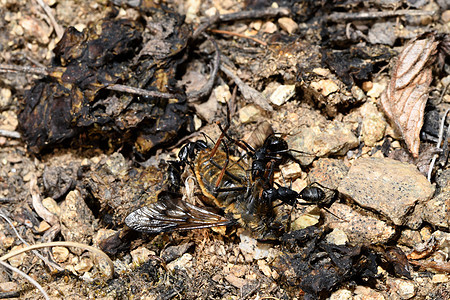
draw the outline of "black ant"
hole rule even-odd
[[[236,140],[226,134],[227,126],[224,130],[219,123],[218,125],[223,135],[230,141],[248,153],[252,157],[251,170],[252,180],[271,177],[269,176],[265,176],[269,165],[272,170],[277,168],[288,160],[291,160],[300,163],[290,152],[306,153],[293,149],[289,149],[287,142],[281,137],[274,134],[269,135],[265,140],[263,144],[260,148],[256,149],[244,141],[240,140]]]
[[[305,187],[301,192],[297,192],[292,189],[288,187],[284,187],[276,183],[277,187],[272,187],[264,189],[262,193],[262,199],[268,202],[272,203],[277,200],[281,200],[281,204],[291,205],[293,209],[297,204],[302,205],[316,205],[320,208],[323,209],[335,217],[342,220],[339,216],[337,216],[326,208],[325,206],[331,202],[334,198],[334,196],[328,201],[324,201],[328,197],[323,189],[330,189],[316,182],[315,182]],[[299,198],[306,202],[298,202]]]

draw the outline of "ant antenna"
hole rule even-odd
[[[202,134],[205,139],[205,143],[208,139],[209,140],[213,143],[211,144],[215,144],[214,140],[205,133],[204,132],[200,132],[200,134]]]

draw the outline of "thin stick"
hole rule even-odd
[[[5,64],[0,64],[0,72],[9,72],[13,71],[14,72],[29,73],[37,75],[46,76],[50,74],[47,68],[34,67],[28,66],[24,66]]]
[[[10,202],[17,201],[17,200],[13,198],[1,197],[0,200],[0,202]]]
[[[446,110],[443,117],[441,121],[439,133],[439,138],[437,144],[437,149],[441,149],[440,146],[442,142],[444,133],[445,121],[450,110],[450,108]],[[434,166],[438,156],[438,154],[434,154],[430,164],[427,176],[428,181],[431,182],[431,177]]]
[[[374,11],[354,13],[345,13],[337,12],[330,14],[327,18],[328,21],[339,22],[351,20],[364,20],[384,18],[402,16],[406,15],[411,16],[426,16],[430,15],[431,16],[436,14],[436,11],[411,10],[405,10],[387,11]]]
[[[46,300],[50,300],[49,296],[48,295],[44,290],[40,284],[31,277],[17,268],[14,267],[0,260],[0,265],[1,265],[20,275],[26,279],[38,289],[42,294]]]
[[[45,208],[43,204],[42,203],[39,191],[37,184],[37,177],[35,173],[31,177],[29,187],[30,185],[30,195],[31,193],[33,207],[38,215],[52,226],[59,224],[59,220],[58,217]]]
[[[208,35],[207,34],[203,34],[213,45],[215,49],[215,54],[213,62],[213,68],[209,78],[207,82],[199,91],[193,92],[187,94],[188,100],[189,98],[188,102],[192,102],[204,97],[210,94],[217,76],[220,64],[220,52],[217,44],[215,40]]]
[[[105,87],[105,88],[110,90],[129,93],[149,97],[155,97],[171,99],[172,98],[178,98],[178,96],[174,94],[167,93],[163,93],[158,91],[152,91],[144,89],[118,84],[114,84],[110,85]]]
[[[192,37],[195,39],[203,32],[210,27],[218,23],[223,22],[229,22],[241,20],[261,19],[266,18],[271,18],[278,17],[289,16],[291,13],[289,9],[285,7],[280,7],[278,8],[270,8],[258,10],[250,10],[227,14],[223,14],[221,15],[217,14],[203,21],[201,25],[195,30]]]
[[[270,8],[258,10],[252,10],[242,11],[234,13],[220,15],[219,20],[221,22],[227,22],[240,20],[251,19],[271,18],[276,17],[289,16],[291,13],[289,9],[285,7],[281,7],[277,8]]]
[[[21,136],[19,132],[15,131],[4,130],[0,129],[0,135],[2,136],[11,138],[15,138],[19,139]]]
[[[53,26],[54,29],[58,39],[59,40],[61,39],[64,33],[64,29],[58,24],[54,16],[53,15],[51,8],[45,3],[41,0],[36,0],[36,1],[42,8],[49,18],[52,26]]]
[[[1,217],[6,220],[6,221],[11,227],[18,238],[21,242],[27,246],[30,246],[30,244],[22,238],[14,226],[11,220],[5,215],[1,212],[0,213],[0,217]],[[36,250],[32,250],[33,253],[42,260],[48,265],[53,267],[59,271],[64,271],[64,268],[61,267],[57,264],[50,261],[42,255],[37,251]]]
[[[25,252],[36,249],[59,246],[66,247],[75,247],[84,249],[92,252],[100,256],[106,260],[109,266],[110,270],[110,274],[108,275],[108,279],[112,278],[114,274],[114,265],[111,259],[102,251],[94,247],[87,245],[75,242],[67,241],[62,242],[53,242],[37,244],[29,246],[19,249],[10,252],[0,257],[0,261],[5,261],[10,258]]]
[[[228,31],[224,30],[212,29],[210,31],[214,33],[216,33],[230,35],[245,38],[252,40],[264,46],[267,46],[267,43],[263,41],[253,37],[244,35],[244,34]]]
[[[233,80],[238,87],[242,95],[247,101],[251,101],[262,108],[267,111],[273,111],[273,109],[264,95],[253,88],[249,86],[243,81],[230,69],[223,64],[221,64],[220,69],[228,76]]]

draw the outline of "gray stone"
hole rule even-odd
[[[426,203],[422,212],[422,216],[423,220],[435,226],[450,229],[450,191],[444,191]]]
[[[346,205],[338,203],[334,203],[329,209],[330,211],[341,219],[339,219],[332,215],[325,212],[326,219],[326,223],[330,228],[342,230],[348,238],[350,244],[365,244],[384,243],[391,239],[395,233],[394,227],[388,225],[384,222],[377,219],[376,218],[361,214]]]
[[[395,225],[404,225],[409,222],[411,213],[417,204],[424,203],[430,199],[434,192],[433,186],[427,181],[426,177],[419,172],[415,166],[410,164],[401,162],[386,158],[362,158],[355,161],[354,165],[350,169],[348,174],[340,183],[338,190],[344,196],[354,201],[361,206],[378,212],[392,220]]]
[[[90,244],[94,231],[94,217],[78,190],[75,190],[68,193],[65,200],[60,204],[61,212],[61,233],[66,241],[73,241],[81,243]],[[80,255],[84,250],[72,247],[71,251],[78,255]]]
[[[300,128],[297,134],[289,137],[287,141],[291,148],[303,152],[303,153],[292,152],[293,156],[300,161],[302,165],[309,165],[314,160],[314,156],[321,157],[329,155],[344,155],[349,150],[358,146],[359,142],[355,135],[339,121],[333,121],[325,129],[318,126]]]

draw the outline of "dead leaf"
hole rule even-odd
[[[439,42],[434,34],[425,34],[409,42],[402,51],[394,68],[391,80],[386,90],[381,97],[381,105],[386,114],[400,132],[407,145],[408,148],[412,155],[417,158],[420,144],[420,133],[423,123],[424,111],[428,95],[428,91],[432,78],[431,64],[434,60]]]
[[[429,256],[435,252],[441,244],[437,240],[433,235],[428,241],[415,247],[414,251],[407,255],[407,258],[411,260],[416,260],[425,258]]]

